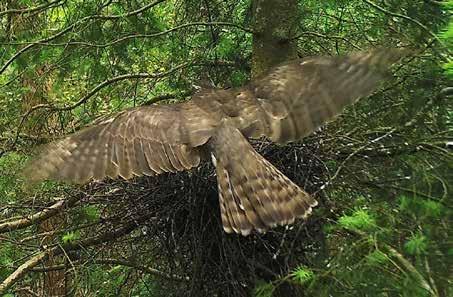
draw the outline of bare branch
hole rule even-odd
[[[85,261],[75,261],[71,264],[78,265],[96,264],[105,265],[120,265],[129,267],[134,268],[140,271],[170,280],[181,281],[188,281],[190,277],[183,277],[176,275],[172,275],[161,271],[151,267],[134,262],[129,261],[122,259],[114,259],[108,258],[110,259],[97,259]],[[68,265],[62,264],[58,265],[50,266],[48,267],[36,268],[31,271],[35,272],[46,272],[59,270],[66,269]]]
[[[43,260],[47,257],[48,257],[51,252],[55,250],[56,249],[49,249],[39,253],[28,260],[20,266],[0,284],[0,295],[1,295],[10,287],[16,282],[21,279],[24,275],[37,265]]]
[[[121,227],[109,232],[107,232],[99,236],[93,237],[63,245],[63,246],[58,245],[46,249],[28,260],[18,268],[0,284],[0,296],[15,283],[25,276],[25,274],[34,268],[51,254],[57,256],[67,251],[76,250],[103,243],[116,240],[116,239],[133,231],[137,227],[139,223],[150,218],[150,215],[146,215],[126,223]]]
[[[101,48],[105,48],[131,39],[160,37],[179,30],[190,27],[207,26],[216,26],[233,27],[241,30],[248,33],[253,33],[252,29],[233,23],[227,22],[191,22],[193,23],[188,23],[177,26],[163,31],[149,34],[138,34],[128,35],[104,44],[97,44],[86,42],[79,41],[75,41],[64,43],[50,43],[37,41],[35,42],[8,43],[2,43],[5,45],[28,45],[37,43],[41,46],[83,46]],[[340,37],[338,38],[345,39]]]
[[[407,273],[411,276],[418,282],[418,285],[430,293],[430,296],[438,297],[439,295],[434,291],[421,273],[414,267],[410,261],[409,261],[393,247],[387,244],[381,245],[388,251],[390,255],[397,259],[403,268],[401,268],[395,263],[394,263],[402,272]],[[358,230],[354,230],[348,229],[347,231],[364,237],[369,236],[362,231]]]
[[[441,90],[437,97],[439,98],[448,97],[453,95],[453,87],[445,87],[445,88]]]
[[[50,7],[64,0],[55,0],[35,7],[20,9],[11,9],[3,11],[0,12],[0,17],[4,16],[2,15],[13,14],[24,14],[36,12]]]
[[[423,24],[417,20],[410,17],[409,16],[396,13],[389,11],[382,7],[368,0],[363,0],[363,3],[364,2],[376,9],[386,14],[390,15],[394,17],[401,18],[411,22],[415,24],[421,28],[437,41],[441,45],[446,48],[445,44],[441,41],[435,33],[434,33],[427,27]]]
[[[164,77],[173,73],[178,70],[188,66],[191,63],[183,63],[167,71],[159,73],[149,73],[127,74],[117,76],[104,81],[96,86],[92,89],[84,96],[74,104],[67,106],[58,107],[48,104],[39,104],[34,106],[30,109],[23,115],[20,123],[18,127],[14,141],[12,147],[16,144],[19,138],[20,133],[21,129],[24,124],[26,119],[35,111],[41,109],[49,109],[56,112],[59,111],[68,111],[73,109],[81,105],[103,88],[116,82],[129,79],[148,78],[156,79]]]
[[[346,38],[342,36],[332,35],[327,35],[320,33],[316,32],[306,31],[307,32],[302,32],[302,33],[294,37],[293,40],[298,39],[304,36],[314,36],[328,39],[332,39],[341,40],[347,43],[353,47],[358,50],[362,50],[361,48],[350,41]]]
[[[99,15],[95,17],[97,18],[107,19],[109,20],[114,19],[125,18],[130,16],[137,15],[165,1],[166,0],[159,0],[152,2],[140,8],[133,11],[129,12],[125,14],[117,15]]]
[[[417,280],[420,286],[429,292],[431,296],[439,296],[431,287],[420,272],[402,255],[395,249],[389,245],[385,245],[385,246],[391,254],[392,255],[401,263],[406,270],[408,272]]]
[[[33,240],[48,236],[54,236],[60,234],[74,231],[78,231],[84,229],[100,224],[104,221],[103,220],[99,220],[97,221],[85,224],[78,225],[74,227],[62,229],[53,229],[55,230],[39,233],[35,233],[32,235],[23,238],[19,240],[20,244]]]
[[[171,93],[162,94],[154,97],[146,101],[143,105],[149,105],[154,104],[160,101],[170,99],[176,98],[178,96],[182,96],[184,97],[192,95],[194,93],[191,91],[187,91],[179,94]]]
[[[38,212],[32,215],[11,221],[8,221],[0,224],[0,233],[3,233],[11,231],[25,228],[37,223],[41,222],[53,216],[64,209],[66,207],[70,207],[74,205],[80,198],[76,196],[69,197],[71,198],[61,200],[52,205],[48,208]]]
[[[103,19],[107,20],[112,19],[117,19],[134,15],[138,14],[166,0],[158,0],[141,8],[123,15],[93,15],[85,17],[81,19],[70,25],[61,31],[53,35],[48,37],[31,43],[20,50],[13,55],[0,69],[0,75],[6,70],[13,61],[17,59],[20,55],[34,47],[43,43],[46,43],[53,40],[58,38],[63,35],[72,30],[79,25],[85,22],[90,20]]]
[[[151,214],[147,214],[135,220],[130,221],[124,224],[120,227],[112,231],[106,232],[99,236],[90,237],[85,239],[69,243],[62,246],[59,251],[56,252],[57,255],[62,253],[62,248],[66,251],[77,250],[90,246],[91,246],[114,240],[131,232],[137,227],[139,223],[151,218]]]

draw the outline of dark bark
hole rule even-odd
[[[277,0],[273,1],[259,0],[255,0],[253,4],[254,23],[253,32],[252,74],[252,78],[258,77],[277,64],[297,57],[297,48],[293,37],[297,35],[297,31],[299,26],[299,19],[298,5],[296,0]]]
[[[253,39],[252,68],[251,73],[252,79],[259,77],[264,74],[272,67],[282,62],[297,58],[297,49],[296,38],[300,22],[300,17],[298,5],[298,1],[294,0],[277,0],[273,1],[259,0],[255,0],[253,4],[254,21],[253,25]],[[302,294],[300,286],[294,285],[288,282],[278,286],[272,296],[301,296]],[[271,267],[267,267],[272,271],[285,271],[285,268],[288,264],[288,259],[283,258],[273,262]],[[325,236],[323,232],[319,232],[319,238],[320,242],[325,242]],[[327,249],[322,248],[323,252]],[[323,254],[322,256],[328,256]]]

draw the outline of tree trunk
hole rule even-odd
[[[299,12],[298,1],[294,0],[275,0],[271,1],[261,0],[255,0],[253,4],[254,21],[253,24],[253,39],[252,68],[251,72],[252,80],[264,74],[272,67],[282,62],[297,58],[297,44],[295,38],[298,33],[298,29],[301,21]],[[276,288],[272,296],[279,297],[303,296],[303,292],[301,287],[297,285],[293,285],[288,282],[285,282]],[[272,266],[268,268],[278,275],[287,270],[287,264],[284,259],[278,259]],[[291,263],[295,266],[302,263]],[[324,233],[319,235],[324,238]]]
[[[277,64],[297,57],[297,49],[295,41],[293,39],[297,34],[300,18],[297,0],[275,0],[271,1],[265,0],[255,0],[253,4],[253,11],[254,17],[253,28],[254,32],[253,37],[252,68],[252,79],[258,77],[267,71],[273,66]]]
[[[43,274],[43,278],[42,289],[43,296],[54,297],[61,297],[66,296],[67,289],[67,285],[66,270],[64,269],[62,270],[48,271]],[[42,242],[45,245],[53,243],[54,237],[56,236],[51,233],[64,227],[64,219],[63,215],[58,215],[50,218],[41,223],[38,228],[39,232],[51,232],[49,236],[45,236]],[[51,253],[43,263],[45,267],[51,267],[56,265],[60,263],[61,255],[60,257],[56,257]]]
[[[46,99],[52,85],[52,81],[46,72],[48,68],[46,64],[35,67],[33,74],[26,74],[22,75],[22,86],[29,88],[28,92],[23,95],[22,106],[23,113],[25,113],[36,105],[47,103]],[[35,284],[37,288],[43,296],[56,297],[66,296],[67,289],[68,277],[65,270],[59,270],[55,271],[47,271],[42,274],[42,279]],[[64,228],[65,223],[64,216],[60,215],[54,215],[39,224],[38,229],[38,233],[49,233],[42,239],[41,244],[45,245],[49,245],[53,243],[55,239],[54,231]],[[42,125],[43,120],[36,114],[32,114],[31,119],[22,128],[22,132],[31,136],[36,136],[40,138],[44,137],[47,132],[47,127],[50,125],[57,127],[58,123],[54,122],[52,118],[46,120],[44,125]],[[61,262],[62,256],[56,257],[51,253],[43,263],[45,267],[53,266]],[[35,78],[44,78],[40,81]]]

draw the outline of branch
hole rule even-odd
[[[105,221],[106,220],[97,220],[97,221],[89,223],[78,225],[70,228],[60,229],[55,229],[51,231],[43,232],[39,233],[35,233],[32,235],[23,238],[18,241],[18,243],[22,244],[27,242],[33,240],[48,236],[53,236],[64,233],[75,231],[80,231],[80,230],[88,228],[101,223]]]
[[[152,215],[148,214],[133,220],[127,222],[120,227],[112,231],[107,232],[99,236],[90,237],[85,239],[69,243],[62,245],[56,253],[56,255],[63,253],[63,249],[66,253],[66,251],[78,250],[86,247],[96,245],[107,242],[112,241],[133,231],[138,225],[140,223],[147,220],[152,219]]]
[[[188,23],[177,26],[163,31],[149,34],[138,34],[128,35],[104,44],[97,44],[86,42],[76,41],[64,43],[51,43],[36,41],[37,42],[11,43],[6,43],[6,45],[28,45],[32,44],[37,43],[42,46],[77,46],[77,45],[90,47],[103,48],[118,44],[122,42],[130,39],[141,38],[148,38],[159,37],[188,27],[207,26],[220,26],[233,27],[241,30],[248,33],[252,33],[255,32],[251,29],[234,23],[226,22],[191,22],[193,23]]]
[[[163,100],[172,99],[176,98],[177,97],[184,97],[192,95],[194,93],[191,91],[184,91],[186,92],[178,93],[168,93],[159,95],[152,98],[146,101],[143,105],[151,105]]]
[[[68,111],[73,109],[81,105],[103,88],[116,82],[129,79],[142,78],[151,78],[156,79],[164,77],[171,74],[176,71],[183,68],[191,64],[189,63],[183,63],[165,72],[157,73],[150,73],[126,74],[117,76],[104,81],[93,88],[88,93],[75,103],[71,105],[67,106],[57,107],[52,105],[46,104],[39,104],[34,106],[30,109],[23,115],[18,127],[15,138],[11,146],[13,147],[17,142],[19,138],[21,129],[24,124],[26,119],[35,111],[41,109],[49,109],[56,112],[61,111]]]
[[[404,192],[418,196],[423,197],[441,204],[446,208],[450,208],[447,204],[437,198],[416,190],[411,189],[393,185],[388,183],[383,184],[375,181],[369,180],[358,180],[358,182],[364,185],[384,190],[389,188]]]
[[[119,81],[130,79],[141,78],[141,79],[148,78],[156,79],[164,77],[173,73],[182,68],[187,67],[190,63],[183,63],[165,72],[157,73],[158,74],[149,73],[127,74],[114,77],[103,82],[99,84],[95,87],[83,97],[79,101],[72,105],[64,107],[53,107],[49,105],[43,106],[39,108],[47,107],[55,111],[66,111],[71,110],[81,105],[94,95],[100,90],[107,86]]]
[[[119,43],[128,39],[135,38],[149,38],[162,36],[181,29],[194,26],[220,26],[233,27],[241,30],[248,33],[254,33],[253,30],[234,23],[226,22],[191,22],[193,23],[188,23],[177,26],[160,32],[149,34],[139,34],[126,36],[108,43],[100,45],[85,43],[81,44],[98,47],[107,47]]]
[[[411,22],[415,24],[424,30],[440,44],[444,47],[446,48],[445,44],[441,41],[435,33],[434,33],[427,27],[419,21],[408,16],[392,12],[368,0],[363,0],[363,2],[364,2],[376,9],[382,12],[391,16],[404,19]]]
[[[31,258],[24,263],[20,266],[0,284],[0,295],[3,295],[4,292],[16,282],[21,279],[24,275],[37,265],[43,260],[49,256],[49,254],[55,249],[50,249],[45,251],[44,251]]]
[[[362,48],[361,48],[350,41],[346,38],[342,36],[332,35],[327,35],[320,33],[316,32],[306,31],[307,32],[302,32],[302,33],[296,36],[291,39],[292,40],[298,39],[304,36],[314,36],[328,39],[332,39],[341,40],[349,44],[353,47],[358,50],[362,50]]]
[[[117,259],[101,259],[99,260],[95,260],[94,263],[96,264],[117,265],[127,266],[130,267],[135,268],[138,270],[164,278],[171,280],[183,281],[187,281],[191,279],[188,277],[183,277],[175,275],[171,275],[156,269],[133,262],[125,261],[127,260]]]
[[[431,4],[436,5],[437,5],[441,6],[447,4],[441,0],[440,1],[432,0],[425,0],[423,1]]]
[[[445,87],[445,88],[441,90],[437,97],[438,98],[448,97],[453,95],[453,87]]]
[[[421,287],[429,292],[431,296],[438,296],[440,295],[436,294],[429,284],[425,279],[423,276],[408,260],[395,249],[392,247],[388,245],[384,245],[387,249],[403,266],[406,270],[408,272],[416,279]]]
[[[128,222],[115,230],[103,234],[99,236],[89,238],[60,246],[61,245],[46,249],[30,259],[20,266],[0,284],[0,295],[4,294],[6,290],[12,286],[15,283],[25,276],[25,274],[31,270],[50,255],[57,256],[67,252],[65,251],[77,250],[102,243],[112,241],[133,231],[137,227],[139,222],[149,219],[151,215],[147,215]]]
[[[81,19],[70,25],[61,31],[51,36],[31,43],[20,50],[9,59],[0,69],[0,76],[8,67],[8,66],[22,54],[32,48],[43,43],[46,43],[55,39],[63,35],[73,29],[77,26],[89,20],[96,19],[104,19],[106,20],[117,19],[134,15],[138,14],[166,0],[158,0],[151,3],[141,8],[131,12],[125,14],[119,15],[93,15],[85,17]]]
[[[79,199],[77,196],[73,196],[66,200],[63,199],[59,201],[47,208],[32,215],[15,220],[6,222],[0,224],[0,233],[3,233],[11,231],[25,228],[37,223],[41,222],[53,216],[59,212],[65,207],[70,207],[74,205]]]
[[[407,273],[413,277],[419,283],[420,287],[426,290],[430,293],[430,296],[438,297],[439,295],[435,293],[429,284],[425,279],[423,275],[413,266],[411,262],[407,260],[404,256],[391,246],[387,244],[381,244],[385,249],[389,251],[390,255],[394,257],[401,263],[404,268],[404,270],[399,267],[395,262],[395,264],[402,272]],[[348,232],[364,237],[364,238],[369,236],[363,231],[347,229]]]
[[[87,265],[88,263],[104,265],[120,265],[129,267],[134,268],[140,271],[157,276],[170,280],[181,281],[186,281],[190,280],[189,277],[183,277],[166,273],[151,267],[134,262],[129,261],[121,259],[93,259],[95,260],[83,261],[75,261],[70,264],[77,265]],[[66,269],[68,265],[64,264],[58,264],[60,265],[48,266],[50,267],[35,268],[31,271],[36,272],[46,272]]]
[[[20,9],[13,9],[2,11],[0,13],[0,17],[7,14],[24,14],[31,13],[48,8],[49,7],[62,1],[63,0],[55,0],[35,7]]]
[[[106,15],[104,16],[100,15],[96,15],[96,18],[100,18],[110,20],[115,19],[124,18],[139,14],[165,1],[166,0],[158,0],[153,2],[152,2],[140,8],[133,11],[129,12],[125,14],[117,15]]]
[[[396,131],[396,128],[392,128],[392,129],[383,135],[376,138],[367,142],[355,150],[346,157],[338,167],[333,176],[329,178],[329,179],[320,189],[322,190],[327,186],[329,185],[336,179],[347,163],[351,158],[358,154],[365,149],[370,146],[389,136]]]

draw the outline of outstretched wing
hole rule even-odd
[[[41,154],[26,167],[24,174],[29,180],[38,181],[47,179],[62,180],[83,183],[91,179],[99,180],[107,176],[113,178],[119,176],[128,179],[134,176],[158,174],[164,172],[174,172],[189,169],[198,165],[200,161],[200,146],[208,140],[216,123],[210,116],[189,101],[181,104],[167,105],[145,106],[131,109],[120,113],[115,117],[99,124],[85,129],[66,138],[48,145]]]
[[[272,140],[279,143],[300,139],[340,112],[348,104],[371,93],[381,79],[387,65],[401,57],[405,52],[396,50],[384,50],[339,57],[316,57],[290,62],[274,68],[268,75],[245,87],[234,90],[210,90],[195,96],[192,101],[178,104],[139,107],[122,112],[114,118],[89,128],[49,145],[40,156],[29,164],[24,173],[31,180],[55,179],[83,183],[91,179],[101,179],[108,176],[113,178],[119,176],[127,179],[137,175],[151,175],[188,169],[198,165],[200,161],[200,147],[208,141],[222,121],[226,120],[247,137],[267,136]]]
[[[408,51],[395,49],[383,49],[367,52],[362,52],[346,56],[326,57],[312,57],[283,64],[271,70],[269,74],[249,85],[249,89],[254,95],[264,110],[267,126],[250,134],[251,137],[267,136],[273,141],[282,143],[299,139],[309,134],[321,125],[341,112],[343,108],[360,98],[369,95],[378,85],[384,76],[389,65],[408,53]]]

